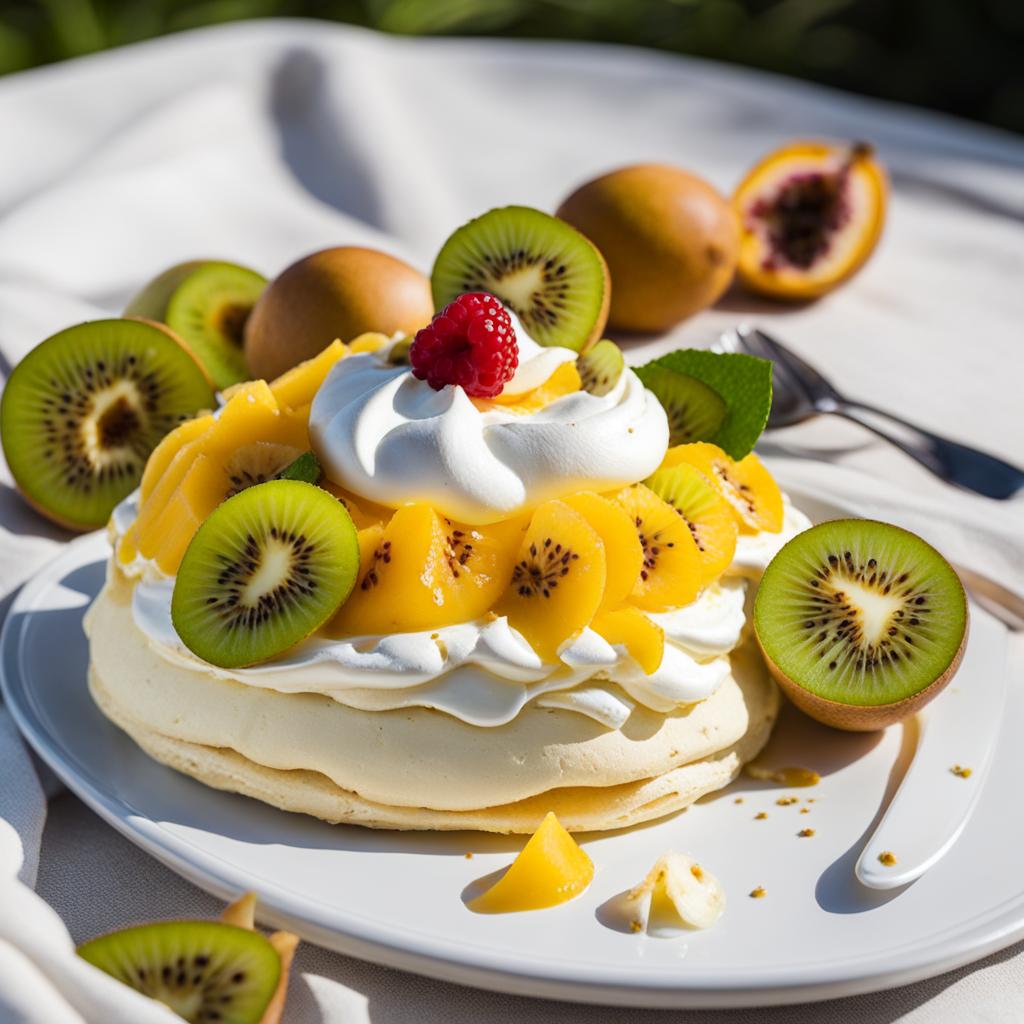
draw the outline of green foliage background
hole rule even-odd
[[[865,94],[927,106],[1024,132],[1024,0],[0,0],[0,74],[189,28],[255,17],[300,16],[352,23],[408,35],[494,35],[624,42],[753,66],[826,83]]]

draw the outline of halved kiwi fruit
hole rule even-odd
[[[561,346],[583,352],[600,337],[606,323],[611,289],[605,262],[600,253],[584,236],[562,220],[528,207],[513,206],[491,210],[461,227],[445,241],[430,275],[434,302],[438,310],[461,294],[481,290],[494,295],[515,312],[527,333],[540,344]]]
[[[327,492],[311,484],[294,480],[272,480],[243,490],[218,506],[193,537],[178,569],[172,599],[172,622],[183,643],[203,660],[222,667],[240,667],[264,661],[292,647],[319,628],[347,598],[353,588],[359,568],[359,551],[356,530],[343,504]]]
[[[607,339],[603,339],[583,354],[577,361],[577,368],[580,376],[582,389],[596,396],[606,395],[615,387],[625,368],[625,362],[622,352],[615,343]]]
[[[132,927],[91,940],[77,950],[86,961],[142,994],[159,1001],[190,1024],[259,1024],[275,993],[281,973],[281,958],[269,940],[258,932],[228,924],[203,921],[167,921]]]
[[[656,365],[648,365],[637,372],[645,386],[654,393],[665,410],[668,419],[670,432],[670,446],[712,439],[726,418],[727,410],[726,403],[714,389],[695,377]]]
[[[249,377],[243,349],[244,327],[251,311],[267,284],[267,280],[255,271],[225,261],[193,261],[169,269],[153,281],[129,302],[124,315],[146,318],[166,323],[185,340],[220,390]]]
[[[0,404],[0,429],[4,452],[16,483],[29,502],[50,518],[70,528],[84,530],[105,525],[115,505],[137,487],[149,454],[166,433],[200,409],[213,406],[214,394],[199,364],[171,333],[157,325],[131,320],[102,320],[76,325],[46,339],[17,364],[7,382]]]
[[[828,725],[855,731],[882,728],[919,710],[949,682],[961,662],[968,628],[968,608],[964,589],[954,570],[936,550],[915,534],[885,523],[856,519],[826,522],[801,533],[786,544],[766,568],[754,605],[754,628],[770,670],[796,705]]]

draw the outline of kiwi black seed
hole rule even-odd
[[[538,343],[584,351],[599,338],[607,318],[610,290],[607,268],[599,251],[581,234],[562,220],[531,208],[514,206],[491,210],[461,227],[445,242],[435,262],[431,277],[433,297],[438,310],[462,293],[482,291],[495,295],[516,314],[527,333]]]
[[[797,704],[822,721],[850,729],[875,729],[907,716],[935,696],[953,675],[962,657],[969,620],[965,592],[954,570],[937,551],[916,535],[888,524],[866,520],[836,520],[809,529],[788,542],[767,567],[755,600],[754,621],[758,640],[773,672]]]
[[[77,954],[96,967],[144,995],[161,1002],[190,1024],[258,1024],[274,995],[281,973],[281,958],[269,940],[258,932],[218,922],[196,921],[168,921],[132,927],[91,940],[80,947]]]
[[[294,480],[273,480],[247,488],[219,505],[200,527],[187,548],[176,577],[171,608],[173,625],[184,645],[205,661],[223,667],[240,667],[262,662],[292,647],[318,629],[346,599],[353,588],[359,567],[359,550],[355,527],[344,505],[327,492],[311,484]]]
[[[170,269],[148,284],[127,306],[125,315],[145,318],[165,323],[178,333],[203,365],[218,388],[223,389],[248,377],[243,348],[245,323],[268,282],[257,271],[224,261],[193,261]]]
[[[581,380],[581,385],[584,390],[596,396],[606,395],[615,387],[625,367],[624,355],[615,343],[607,339],[602,339],[578,359],[577,367]]]
[[[579,560],[579,554],[569,546],[556,542],[551,538],[545,538],[543,542],[531,544],[525,557],[518,562],[514,569],[511,585],[519,596],[526,598],[538,597],[549,598],[561,579],[569,574],[572,568],[572,563]]]
[[[46,339],[15,366],[3,392],[0,421],[4,452],[18,487],[35,507],[56,521],[75,529],[92,529],[105,525],[115,505],[137,486],[149,454],[165,434],[200,409],[212,407],[214,394],[200,366],[170,332],[156,325],[130,320],[102,320],[76,325]]]
[[[712,440],[726,418],[727,407],[724,401],[716,391],[699,379],[655,364],[650,364],[637,371],[644,385],[654,393],[665,410],[668,419],[670,434],[670,446]]]

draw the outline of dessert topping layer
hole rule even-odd
[[[309,435],[327,476],[339,485],[383,505],[395,508],[412,501],[427,502],[443,515],[470,524],[486,524],[508,518],[546,500],[582,490],[607,491],[643,479],[658,467],[668,443],[668,426],[663,408],[632,371],[625,371],[608,394],[598,396],[579,389],[527,414],[498,403],[474,402],[461,387],[436,390],[403,367],[389,365],[379,353],[367,353],[337,362],[311,404]],[[503,391],[503,397],[522,393],[548,379],[559,365],[573,362],[577,354],[567,349],[542,348],[519,331],[519,369]]]

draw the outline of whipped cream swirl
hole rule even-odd
[[[422,500],[452,519],[478,526],[506,519],[548,500],[582,490],[606,491],[641,480],[658,468],[668,443],[667,419],[661,406],[632,370],[625,369],[612,391],[600,397],[581,390],[558,398],[541,409],[524,415],[495,403],[481,408],[458,386],[436,391],[402,367],[388,365],[380,353],[348,356],[332,368],[312,404],[309,426],[311,441],[328,478],[358,494],[391,508]],[[560,364],[574,360],[576,354],[565,349],[541,348],[519,329],[520,366],[502,397],[521,393],[544,382]]]
[[[662,713],[709,697],[731,673],[727,654],[739,643],[745,623],[745,580],[730,578],[708,588],[691,606],[651,617],[665,630],[665,654],[660,668],[649,676],[621,645],[613,645],[587,628],[561,652],[558,663],[544,662],[504,616],[419,632],[334,639],[315,636],[279,658],[245,669],[222,669],[200,660],[187,649],[174,630],[170,612],[173,580],[141,581],[132,593],[133,620],[158,654],[168,662],[213,676],[281,692],[323,693],[353,709],[377,711],[419,706],[439,710],[475,726],[494,727],[510,722],[529,701],[539,698],[542,706],[563,707],[592,717],[613,729],[623,725],[636,703]]]

